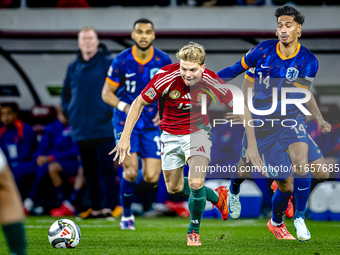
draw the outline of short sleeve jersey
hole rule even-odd
[[[254,83],[254,88],[253,105],[255,109],[260,110],[270,109],[272,105],[273,88],[277,88],[278,100],[276,110],[272,114],[264,116],[253,116],[257,118],[278,119],[305,119],[304,114],[293,104],[287,104],[286,109],[286,115],[281,115],[281,90],[285,87],[309,89],[316,75],[318,68],[318,62],[315,56],[306,48],[298,43],[296,51],[292,56],[286,58],[280,53],[279,46],[280,42],[277,40],[268,40],[261,43],[254,47],[238,62],[234,66],[226,68],[218,73],[219,77],[229,80],[246,70],[248,70],[245,76],[250,82]],[[286,99],[292,99],[303,98],[306,96],[302,93],[293,92],[295,93],[287,93]]]
[[[136,46],[133,46],[117,55],[110,67],[107,76],[106,81],[111,85],[118,88],[116,92],[117,97],[122,101],[131,104],[135,99],[147,85],[153,77],[159,70],[161,68],[171,63],[171,60],[168,54],[151,46],[151,53],[148,59],[143,61],[136,56]],[[143,128],[154,127],[152,120],[155,116],[158,110],[157,103],[150,105],[144,109],[140,119],[143,123]],[[127,115],[114,107],[114,119],[117,121],[125,121]]]
[[[233,106],[232,95],[231,91],[226,88],[216,88],[216,85],[225,84],[215,73],[207,69],[202,74],[201,81],[192,86],[187,86],[180,75],[180,64],[177,63],[166,66],[158,71],[146,88],[142,91],[141,95],[144,100],[149,103],[153,103],[159,100],[159,106],[161,119],[160,128],[165,131],[171,134],[180,135],[189,134],[205,128],[209,125],[209,119],[208,115],[202,115],[201,111],[202,95],[206,93],[207,103],[208,106],[213,100],[211,96],[216,96],[221,103],[222,102],[230,108]]]

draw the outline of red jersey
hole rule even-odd
[[[222,102],[230,108],[232,108],[232,95],[231,91],[225,88],[217,88],[214,86],[221,84],[225,84],[218,76],[217,74],[207,69],[202,74],[201,81],[192,86],[187,86],[180,75],[180,63],[168,65],[160,69],[141,93],[142,98],[148,103],[152,103],[159,100],[159,108],[161,120],[160,125],[160,129],[172,134],[179,135],[189,134],[197,131],[209,125],[209,116],[201,114],[201,100],[202,94],[207,94],[207,105],[209,106],[212,101],[211,97],[206,91],[211,92],[221,99]]]

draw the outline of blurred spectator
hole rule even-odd
[[[57,7],[71,8],[75,8],[88,7],[90,6],[88,2],[85,0],[58,0],[57,3]]]
[[[26,3],[27,7],[39,7],[37,8],[44,7],[56,7],[57,5],[57,0],[47,0],[49,1],[43,0],[26,0]]]
[[[0,9],[3,8],[16,8],[20,7],[20,2],[22,1],[18,0],[0,0]]]
[[[112,108],[101,100],[101,92],[105,81],[106,75],[112,61],[110,57],[110,52],[106,50],[105,46],[99,43],[96,30],[91,27],[86,27],[78,32],[78,42],[80,50],[76,60],[69,65],[62,93],[62,99],[63,109],[66,117],[68,117],[72,128],[72,135],[78,146],[83,165],[85,178],[91,202],[91,210],[81,215],[82,218],[101,217],[104,215],[110,216],[113,208],[118,203],[118,194],[114,193],[116,171],[113,161],[113,155],[109,156],[108,154],[115,145],[113,133],[113,128],[111,120],[112,116]],[[101,195],[100,188],[102,188],[102,197]],[[104,199],[101,204],[101,197]]]
[[[31,157],[36,149],[36,137],[32,127],[18,119],[19,107],[14,103],[1,103],[1,121],[4,125],[0,130],[0,146],[5,154],[21,194],[23,192],[25,187],[29,182],[29,177],[33,178],[36,171],[36,167]]]
[[[41,189],[48,176],[51,178],[55,191],[57,199],[61,202],[65,200],[65,193],[63,187],[63,180],[61,176],[62,173],[69,177],[76,176],[79,167],[78,152],[76,144],[73,142],[71,134],[71,129],[68,125],[68,121],[63,114],[60,106],[57,112],[57,120],[50,124],[46,125],[42,138],[37,151],[35,154],[36,162],[38,168],[33,186],[24,202],[25,209],[30,212],[41,196],[44,192]]]
[[[61,206],[58,208],[54,209],[50,211],[50,215],[54,217],[71,216],[75,215],[76,208],[79,204],[79,194],[85,182],[85,180],[82,166],[78,167],[78,172],[74,182],[72,194],[70,195],[69,199],[63,201]]]
[[[123,0],[117,0],[115,1],[117,5],[128,6],[167,6],[169,5],[171,1],[169,0],[131,0],[127,1]]]

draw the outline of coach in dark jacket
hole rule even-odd
[[[104,45],[100,44],[95,29],[91,27],[84,27],[78,34],[78,41],[80,52],[76,60],[69,65],[62,93],[62,105],[65,116],[69,118],[73,138],[77,141],[80,155],[82,159],[86,181],[90,196],[92,212],[84,217],[100,217],[104,214],[108,216],[116,203],[117,199],[113,191],[116,171],[115,172],[112,157],[107,155],[114,145],[113,127],[111,122],[112,112],[111,107],[102,101],[101,96],[102,87],[105,81],[106,75],[112,60],[109,53]],[[102,204],[100,198],[101,196],[100,187],[102,187]]]

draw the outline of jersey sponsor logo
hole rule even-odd
[[[152,79],[156,73],[160,70],[159,68],[155,67],[156,68],[152,68],[150,71],[150,79]]]
[[[110,66],[108,72],[107,71],[107,76],[109,76],[109,78],[112,74],[113,69],[112,66]]]
[[[144,94],[147,96],[152,100],[156,95],[156,93],[154,89],[153,88],[149,88],[149,90]]]
[[[125,76],[125,78],[129,78],[136,75],[136,73],[132,73],[130,74],[126,73]]]
[[[298,138],[302,138],[307,136],[299,136],[298,134]]]
[[[178,99],[180,96],[181,95],[179,91],[178,90],[174,90],[172,91],[171,91],[169,95],[170,95],[170,98],[174,99]]]
[[[263,64],[261,64],[261,68],[265,68],[263,69],[268,68],[270,67],[268,66],[263,66]]]
[[[314,80],[314,78],[306,76],[305,75],[305,79],[310,82],[312,83]]]
[[[298,188],[299,192],[300,191],[306,190],[310,187],[307,187],[302,189]]]
[[[297,79],[298,77],[299,72],[296,68],[292,67],[291,67],[287,69],[286,75],[286,79],[291,82]]]

